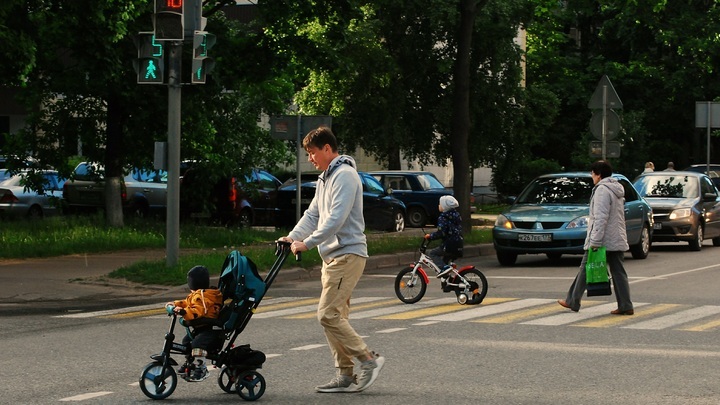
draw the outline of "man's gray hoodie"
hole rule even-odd
[[[328,167],[318,178],[315,195],[308,208],[300,220],[288,236],[294,240],[303,241],[310,250],[317,246],[320,256],[326,263],[337,257],[346,254],[353,254],[363,257],[368,257],[363,212],[363,194],[362,185],[356,169],[356,163],[352,157],[345,155],[339,155],[330,163]]]
[[[585,251],[592,247],[605,246],[607,251],[627,251],[628,247],[624,213],[624,187],[614,177],[607,177],[602,179],[594,186],[590,201],[588,232],[584,246]]]

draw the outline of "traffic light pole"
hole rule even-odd
[[[180,231],[179,222],[180,153],[181,129],[181,85],[182,41],[171,41],[168,56],[169,63],[168,76],[168,154],[167,158],[168,168],[166,234],[166,263],[168,267],[176,265],[179,257],[179,235]]]

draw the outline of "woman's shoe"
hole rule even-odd
[[[574,309],[569,306],[566,302],[565,300],[557,300],[557,303],[561,306],[565,308],[570,309],[575,312],[577,312],[580,310],[578,309]]]
[[[612,311],[611,310],[611,314],[616,315],[634,315],[634,309],[626,310],[623,311],[619,309],[617,309]]]

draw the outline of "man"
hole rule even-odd
[[[303,146],[308,154],[308,160],[319,170],[323,171],[318,178],[315,196],[300,220],[288,236],[280,239],[290,242],[293,254],[317,247],[323,261],[321,278],[322,290],[317,313],[318,319],[323,328],[338,371],[337,376],[328,383],[316,387],[317,392],[358,392],[366,389],[373,384],[384,364],[385,359],[370,350],[348,321],[350,297],[364,270],[366,260],[368,256],[366,238],[364,234],[363,201],[362,186],[353,157],[338,154],[336,137],[328,127],[320,127],[309,132],[303,140]],[[354,376],[354,358],[360,362],[360,376]]]
[[[610,313],[614,315],[633,315],[634,311],[629,289],[628,277],[623,265],[624,253],[628,248],[624,211],[624,187],[612,175],[612,168],[609,163],[601,160],[591,164],[591,176],[595,185],[592,191],[590,202],[588,229],[584,247],[585,253],[581,261],[580,269],[568,292],[566,300],[557,300],[558,304],[575,312],[579,311],[581,304],[581,300],[586,288],[586,272],[585,268],[588,258],[588,250],[605,246],[607,263],[612,277],[618,308]]]

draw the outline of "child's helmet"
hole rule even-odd
[[[453,196],[449,195],[445,195],[439,198],[439,204],[443,209],[443,211],[448,211],[452,209],[455,209],[459,207],[459,203]]]
[[[207,268],[203,266],[199,265],[195,266],[188,271],[187,276],[188,287],[192,290],[207,289],[209,288],[209,272]]]

